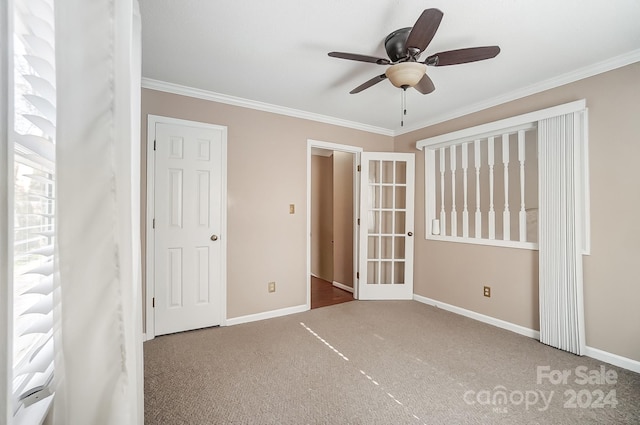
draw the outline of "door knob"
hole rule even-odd
[[[414,235],[413,234],[412,232],[408,232],[408,236],[410,237]]]
[[[218,240],[218,236],[214,234],[215,235],[213,235],[209,238],[213,241],[217,241]]]

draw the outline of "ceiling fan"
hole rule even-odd
[[[439,9],[431,8],[423,11],[414,26],[397,30],[388,35],[385,39],[384,45],[389,59],[365,55],[340,52],[330,52],[328,56],[345,59],[373,63],[380,65],[390,65],[384,73],[374,77],[352,90],[351,94],[358,93],[388,78],[394,86],[405,90],[410,87],[414,87],[419,93],[426,94],[434,91],[435,87],[432,81],[426,73],[426,66],[445,66],[472,62],[489,59],[498,55],[500,51],[499,46],[490,46],[459,49],[437,53],[429,56],[424,61],[419,61],[420,56],[431,42],[443,18],[443,13]]]

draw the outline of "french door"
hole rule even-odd
[[[360,189],[359,265],[358,298],[362,300],[401,299],[413,299],[413,269],[414,195],[415,167],[414,154],[407,153],[362,152],[361,157]]]

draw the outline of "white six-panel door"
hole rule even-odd
[[[222,316],[222,237],[222,224],[223,144],[226,140],[226,130],[222,127],[197,127],[157,122],[155,129],[156,135],[154,183],[155,235],[154,251],[155,301],[154,315],[155,335],[159,335],[221,324]]]
[[[413,299],[413,274],[414,190],[415,166],[413,153],[391,153],[363,152],[361,156],[360,230],[359,243],[360,248],[359,261],[359,300],[401,299]]]

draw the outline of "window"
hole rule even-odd
[[[134,142],[139,139],[139,48],[140,22],[137,2],[117,2],[115,9],[112,0],[76,3],[51,0],[12,0],[0,2],[0,98],[1,106],[0,181],[0,272],[3,278],[0,287],[0,382],[0,423],[10,425],[41,424],[53,397],[48,396],[53,357],[66,363],[67,372],[54,388],[74,409],[56,409],[55,420],[66,423],[94,423],[105,417],[140,420],[142,411],[141,358],[139,307],[139,148]],[[105,330],[86,344],[73,337],[96,327]],[[89,200],[73,183],[80,181],[98,195]],[[65,11],[55,15],[55,21],[65,31],[54,32],[54,4]],[[84,223],[90,222],[96,233],[87,238]],[[55,64],[56,48],[59,56],[74,59]],[[58,80],[66,95],[55,94]],[[60,317],[52,327],[52,316]],[[96,92],[103,102],[95,102]],[[93,74],[106,77],[84,78]],[[60,171],[68,169],[67,179]],[[95,379],[85,379],[90,372]]]
[[[434,239],[441,238],[456,240],[493,241],[500,244],[534,248],[537,241],[536,217],[538,200],[537,185],[537,153],[536,126],[526,125],[471,140],[457,141],[429,149],[427,155],[430,173],[434,186],[431,215],[431,233]]]
[[[425,239],[529,249],[538,249],[538,206],[540,197],[538,171],[538,124],[544,119],[565,114],[575,114],[578,118],[577,122],[578,152],[575,165],[581,170],[579,201],[581,207],[583,246],[583,253],[589,253],[587,143],[587,114],[584,100],[567,104],[419,141],[417,147],[425,151]]]
[[[28,0],[10,3],[13,10],[12,59],[14,72],[9,78],[13,92],[13,103],[8,108],[14,112],[10,117],[8,168],[12,172],[8,179],[10,194],[8,233],[10,237],[9,263],[14,271],[10,276],[11,298],[13,315],[10,319],[10,364],[12,368],[12,409],[16,423],[24,422],[26,408],[49,395],[48,386],[53,376],[53,289],[55,210],[55,56],[54,52],[53,5],[51,0]]]

